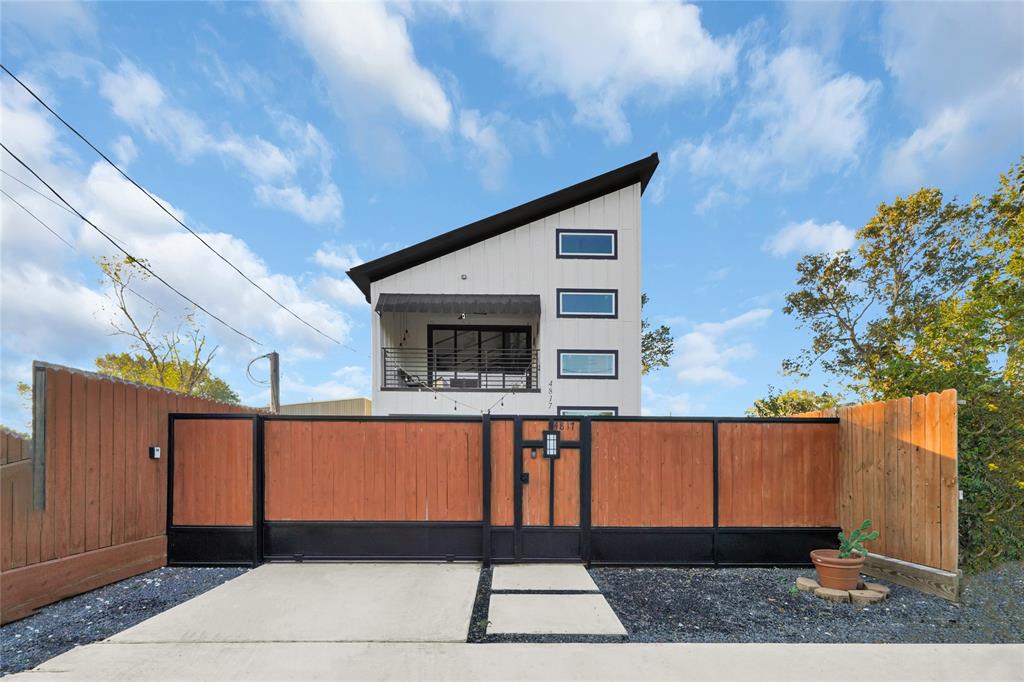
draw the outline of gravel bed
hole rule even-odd
[[[590,574],[626,628],[631,642],[866,642],[931,643],[960,642],[1024,642],[1024,563],[1008,563],[994,570],[966,579],[960,605],[893,584],[889,599],[876,605],[862,607],[825,601],[807,593],[794,591],[795,577],[815,575],[813,569],[731,568],[712,569],[654,568],[593,568]]]
[[[0,674],[7,674],[29,669],[76,646],[102,640],[246,572],[246,568],[164,567],[47,606],[27,618],[0,627]]]

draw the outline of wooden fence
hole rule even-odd
[[[802,414],[808,417],[835,416],[839,417],[839,442],[840,462],[838,500],[839,524],[848,532],[868,518],[881,535],[868,546],[872,554],[867,569],[875,575],[952,598],[958,595],[958,498],[957,392],[952,389],[942,392]]]
[[[837,419],[799,420],[494,417],[487,418],[194,415],[173,415],[171,558],[172,563],[258,563],[265,560],[382,559],[580,560],[600,563],[745,564],[807,564],[809,550],[836,543]],[[556,454],[547,451],[547,436],[557,435]]]
[[[40,606],[165,564],[166,459],[149,459],[151,445],[167,450],[167,415],[171,412],[240,411],[237,407],[58,366],[36,363],[36,372],[45,374],[45,404],[40,406],[46,429],[42,439],[45,462],[34,463],[32,442],[5,432],[0,440],[0,490],[3,496],[0,512],[0,575],[3,623],[23,616]],[[44,471],[45,506],[37,510],[33,493],[33,470]]]

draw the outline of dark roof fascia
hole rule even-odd
[[[657,152],[650,156],[513,208],[453,230],[350,269],[347,274],[370,302],[370,283],[512,230],[566,209],[639,182],[643,193],[659,163]]]

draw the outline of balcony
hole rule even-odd
[[[381,389],[388,390],[487,391],[539,391],[538,349],[476,349],[382,348],[382,374]]]

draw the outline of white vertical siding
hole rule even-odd
[[[508,397],[492,411],[506,413],[553,413],[558,406],[618,406],[621,415],[635,415],[640,413],[640,187],[638,183],[374,282],[371,286],[371,302],[375,305],[380,293],[538,294],[541,298],[540,320],[470,316],[466,324],[531,324],[535,330],[535,347],[540,349],[540,393],[526,393]],[[378,315],[373,312],[373,409],[375,414],[464,412],[472,409],[428,392],[380,391],[380,348],[397,345],[406,329],[409,333],[405,347],[425,347],[428,315]],[[616,349],[619,354],[618,380],[557,379],[557,349]],[[618,290],[618,319],[585,319],[557,318],[557,288],[601,288]],[[618,259],[557,259],[555,230],[562,229],[615,229],[618,233]],[[501,395],[496,393],[446,392],[447,396],[480,410],[489,408]],[[442,317],[430,317],[428,322],[458,324],[459,320]]]

